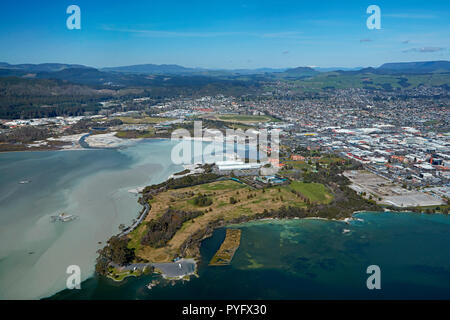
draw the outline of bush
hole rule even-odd
[[[197,197],[194,198],[194,204],[197,206],[205,207],[206,206],[210,206],[213,202],[213,200],[205,195],[203,194],[198,194]]]

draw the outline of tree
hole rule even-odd
[[[213,200],[207,196],[203,194],[199,193],[201,194],[196,195],[198,196],[194,198],[194,203],[195,205],[203,207],[211,205],[213,202]]]
[[[99,255],[96,262],[96,272],[100,274],[107,274],[109,264],[114,263],[120,265],[125,265],[130,263],[134,260],[135,256],[134,249],[128,248],[129,239],[117,236],[113,236],[108,242],[106,246],[98,251]]]

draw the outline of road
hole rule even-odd
[[[153,263],[153,266],[157,269],[161,270],[164,277],[167,278],[183,277],[194,273],[196,268],[196,263],[194,259],[180,259],[179,261],[171,263]]]
[[[145,209],[143,213],[141,214],[136,222],[126,230],[121,233],[120,236],[127,235],[139,226],[143,220],[144,220],[148,213],[150,209],[150,205],[147,203],[146,202],[144,206],[145,208]]]

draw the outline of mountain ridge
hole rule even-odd
[[[308,76],[316,74],[320,72],[357,73],[396,74],[404,73],[408,74],[437,73],[443,73],[450,72],[450,61],[442,60],[437,61],[397,62],[385,63],[378,67],[354,68],[349,68],[329,67],[327,68],[302,66],[290,68],[263,68],[247,69],[243,68],[239,69],[218,69],[196,68],[186,67],[175,64],[141,64],[125,66],[97,68],[78,64],[50,63],[34,64],[11,64],[4,62],[0,62],[0,69],[5,73],[8,73],[3,70],[13,70],[10,72],[26,72],[30,73],[37,72],[59,72],[70,69],[98,70],[100,72],[105,72],[129,74],[148,74],[161,75],[165,74],[178,75],[204,75],[208,76],[227,75],[280,74]]]

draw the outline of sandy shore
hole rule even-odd
[[[84,148],[80,145],[79,140],[88,133],[82,133],[80,134],[70,135],[57,137],[53,137],[46,139],[49,141],[57,141],[71,143],[71,145],[63,145],[61,150],[80,150]]]
[[[117,148],[123,146],[129,145],[135,142],[141,140],[139,139],[122,139],[115,136],[117,132],[110,132],[110,133],[91,135],[86,138],[85,141],[90,147],[97,148]]]

